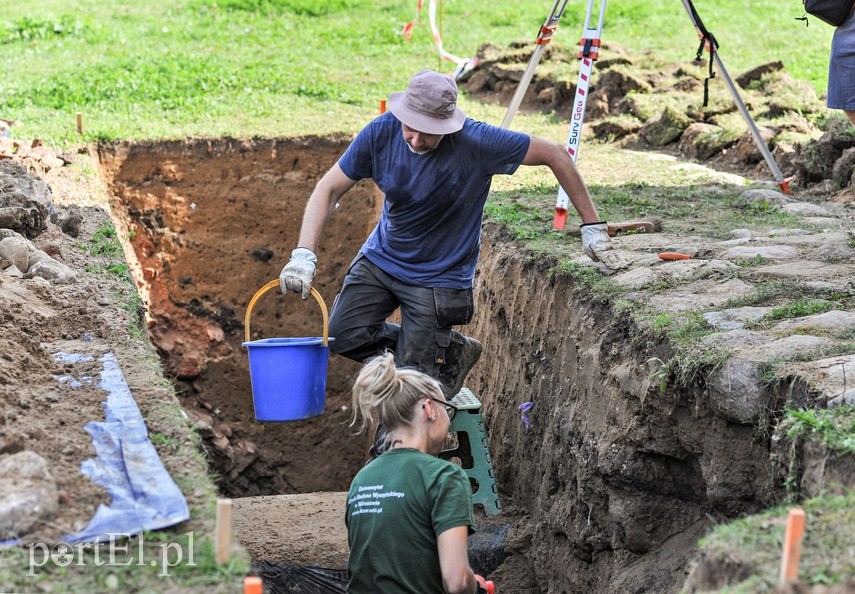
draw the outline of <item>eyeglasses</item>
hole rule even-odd
[[[444,407],[447,414],[448,414],[449,420],[452,420],[456,414],[458,410],[458,408],[452,404],[446,401],[441,400],[431,397],[427,397],[431,400],[440,404]]]

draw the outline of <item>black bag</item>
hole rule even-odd
[[[855,4],[855,0],[803,0],[805,10],[808,14],[812,15],[833,26],[838,27],[847,21],[852,14]]]

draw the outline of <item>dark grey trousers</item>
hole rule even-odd
[[[360,362],[389,350],[395,353],[397,366],[414,368],[433,377],[439,377],[440,367],[455,362],[449,359],[458,355],[464,338],[451,327],[468,323],[475,314],[471,289],[426,288],[405,283],[386,273],[360,253],[352,263],[333,305],[329,323],[329,335],[336,340],[330,342],[330,351]],[[390,323],[385,320],[399,307],[401,311],[401,325]]]

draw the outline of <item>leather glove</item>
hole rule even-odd
[[[630,264],[619,254],[614,249],[610,238],[608,234],[608,227],[605,221],[597,222],[580,225],[582,240],[583,252],[595,261],[600,262],[608,268],[614,270],[626,269]]]
[[[309,249],[298,247],[292,251],[290,260],[283,268],[279,278],[280,282],[280,286],[283,293],[291,291],[302,294],[302,299],[307,299],[310,295],[311,284],[315,274],[317,259],[316,255]]]

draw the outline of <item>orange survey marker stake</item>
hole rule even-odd
[[[263,583],[261,577],[252,576],[248,576],[244,578],[244,594],[263,594]]]
[[[797,508],[793,508],[789,510],[785,534],[781,567],[780,580],[781,587],[786,583],[797,579],[802,540],[804,535],[805,530],[806,514],[802,509]]]
[[[382,99],[380,100],[379,101],[379,111],[381,115],[387,111],[387,101],[386,99]]]

